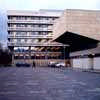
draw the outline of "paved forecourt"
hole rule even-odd
[[[19,67],[5,67],[7,68],[1,67],[0,70],[0,100],[100,100],[100,74],[93,73],[87,72],[83,72],[69,69],[65,68],[50,68],[46,67],[42,68],[38,67],[33,69],[30,67],[29,68],[23,67],[17,68]]]

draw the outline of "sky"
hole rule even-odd
[[[70,9],[83,9],[92,10],[96,10],[96,9],[100,10],[100,0],[0,0],[0,43],[2,40],[4,44],[5,43],[6,45],[7,41],[7,24],[6,11],[9,10],[32,10],[47,9],[55,9],[59,10]]]
[[[14,9],[15,10],[32,10],[47,9],[100,9],[100,0],[0,0],[0,7],[1,9],[10,10]]]

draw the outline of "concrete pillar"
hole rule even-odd
[[[71,65],[69,55],[69,47],[63,46],[63,55],[64,61],[66,65],[66,67],[70,67]]]
[[[29,59],[31,59],[31,46],[29,46]]]
[[[90,53],[89,58],[91,69],[91,70],[95,69],[93,67],[93,55],[91,54]]]

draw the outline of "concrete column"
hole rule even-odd
[[[66,67],[70,67],[71,65],[69,57],[69,47],[63,46],[63,53],[64,61],[66,65]]]
[[[29,46],[29,59],[31,59],[31,46]]]
[[[91,70],[95,69],[93,67],[93,55],[91,53],[89,56],[89,60],[91,68]]]

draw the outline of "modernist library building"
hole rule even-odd
[[[56,34],[53,37],[53,41],[54,41],[68,45],[69,56],[71,64],[72,67],[76,68],[91,69],[100,70],[100,11],[98,10],[88,10],[69,9],[65,10],[61,17],[58,19],[54,25],[53,34]]]
[[[48,60],[46,59],[55,60],[53,59],[57,60],[64,59],[64,50],[63,45],[62,43],[52,42],[53,34],[53,26],[56,20],[62,15],[63,11],[64,10],[48,10],[42,9],[38,11],[25,11],[11,10],[7,11],[7,15],[8,21],[7,26],[8,24],[8,44],[7,44],[9,49],[13,52],[13,59],[14,61],[21,60],[28,60],[28,62],[33,60],[33,59],[40,62],[43,60]]]
[[[8,23],[7,22],[8,28],[8,47],[13,53],[13,57],[14,61],[22,60],[26,61],[25,60],[29,62],[30,59],[31,63],[34,60],[40,64],[42,63],[43,66],[45,60],[47,63],[51,61],[69,61],[70,59],[70,66],[75,68],[92,69],[100,69],[100,11],[98,10],[84,10],[72,9],[68,9],[64,11],[60,10],[49,10],[29,11],[21,11],[11,10],[7,11]]]

